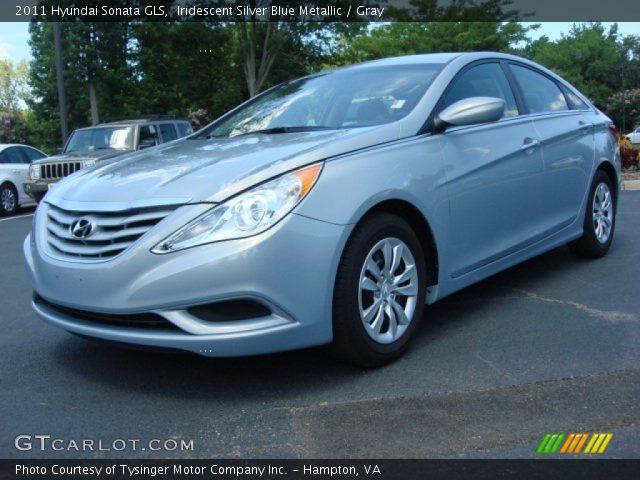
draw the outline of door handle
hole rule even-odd
[[[525,138],[523,143],[521,147],[520,147],[523,151],[532,149],[540,145],[540,140],[535,139],[528,137],[526,138]]]
[[[11,173],[20,173],[21,171],[17,169],[15,169],[11,171],[13,172]]]

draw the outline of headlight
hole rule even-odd
[[[308,193],[315,183],[323,165],[319,163],[283,175],[251,189],[216,206],[189,223],[151,249],[153,253],[162,254],[218,241],[249,237],[263,232],[285,217]]]
[[[96,164],[96,160],[94,159],[88,159],[90,160],[85,160],[83,163],[83,167],[85,168],[92,167]]]
[[[36,181],[40,179],[40,165],[30,165],[28,174],[30,180]]]

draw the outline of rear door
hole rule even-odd
[[[531,120],[520,115],[520,107],[502,65],[496,61],[476,64],[462,71],[452,82],[439,104],[436,112],[463,98],[482,96],[502,98],[506,103],[505,116],[499,121],[487,124],[450,128],[440,136],[445,163],[450,201],[451,226],[448,236],[452,254],[451,276],[459,277],[520,249],[533,242],[542,232],[540,226],[542,220],[538,205],[540,184],[539,177],[543,169],[541,151]]]
[[[585,197],[595,160],[594,113],[578,96],[543,73],[527,66],[511,63],[509,67],[522,93],[526,109],[534,124],[536,135],[540,138],[544,163],[543,182],[539,197],[540,207],[543,211],[547,222],[547,230],[557,231],[571,224],[579,214],[582,202]]]

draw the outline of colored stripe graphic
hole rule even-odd
[[[585,450],[585,453],[592,454],[597,453],[599,454],[604,453],[613,435],[612,433],[594,433],[590,441]]]
[[[547,433],[540,444],[537,450],[537,453],[542,453],[547,454],[552,453],[556,453],[566,435],[563,433]]]
[[[612,433],[603,433],[599,432],[591,434],[589,432],[581,433],[572,432],[567,434],[550,432],[545,435],[537,449],[537,453],[542,454],[552,454],[556,453],[567,454],[578,454],[582,453],[589,454],[600,454],[604,453],[613,435]],[[586,442],[586,448],[583,450]]]
[[[576,447],[574,451],[576,454],[580,453],[586,441],[589,436],[589,433],[583,433],[579,442]]]
[[[573,441],[575,437],[576,434],[574,433],[570,433],[567,438],[560,452],[561,453],[566,453],[569,447]]]
[[[591,450],[597,439],[598,435],[597,434],[593,434],[585,450],[585,453],[591,453]]]
[[[608,433],[600,448],[598,452],[600,454],[604,453],[613,435],[612,433]]]
[[[547,433],[541,442],[537,450],[537,453],[542,454],[540,453],[544,453],[544,450],[551,436],[551,434],[549,433]]]

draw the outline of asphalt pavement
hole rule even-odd
[[[30,309],[31,292],[24,269],[21,244],[31,225],[30,216],[0,220],[0,352],[0,458],[161,458],[166,457],[299,458],[537,458],[536,448],[547,432],[613,432],[613,438],[602,457],[640,459],[640,192],[622,192],[615,240],[607,257],[593,261],[579,260],[564,246],[486,280],[427,308],[418,337],[407,355],[393,364],[377,370],[360,370],[334,362],[317,349],[251,358],[223,359],[118,349],[81,339],[39,321]],[[150,439],[194,441],[187,451],[150,451]],[[36,435],[49,435],[63,450],[40,449]],[[117,451],[119,440],[139,440],[136,450]],[[18,450],[14,442],[20,434],[23,449],[31,441],[32,449]],[[94,450],[82,449],[83,440],[94,440]]]

